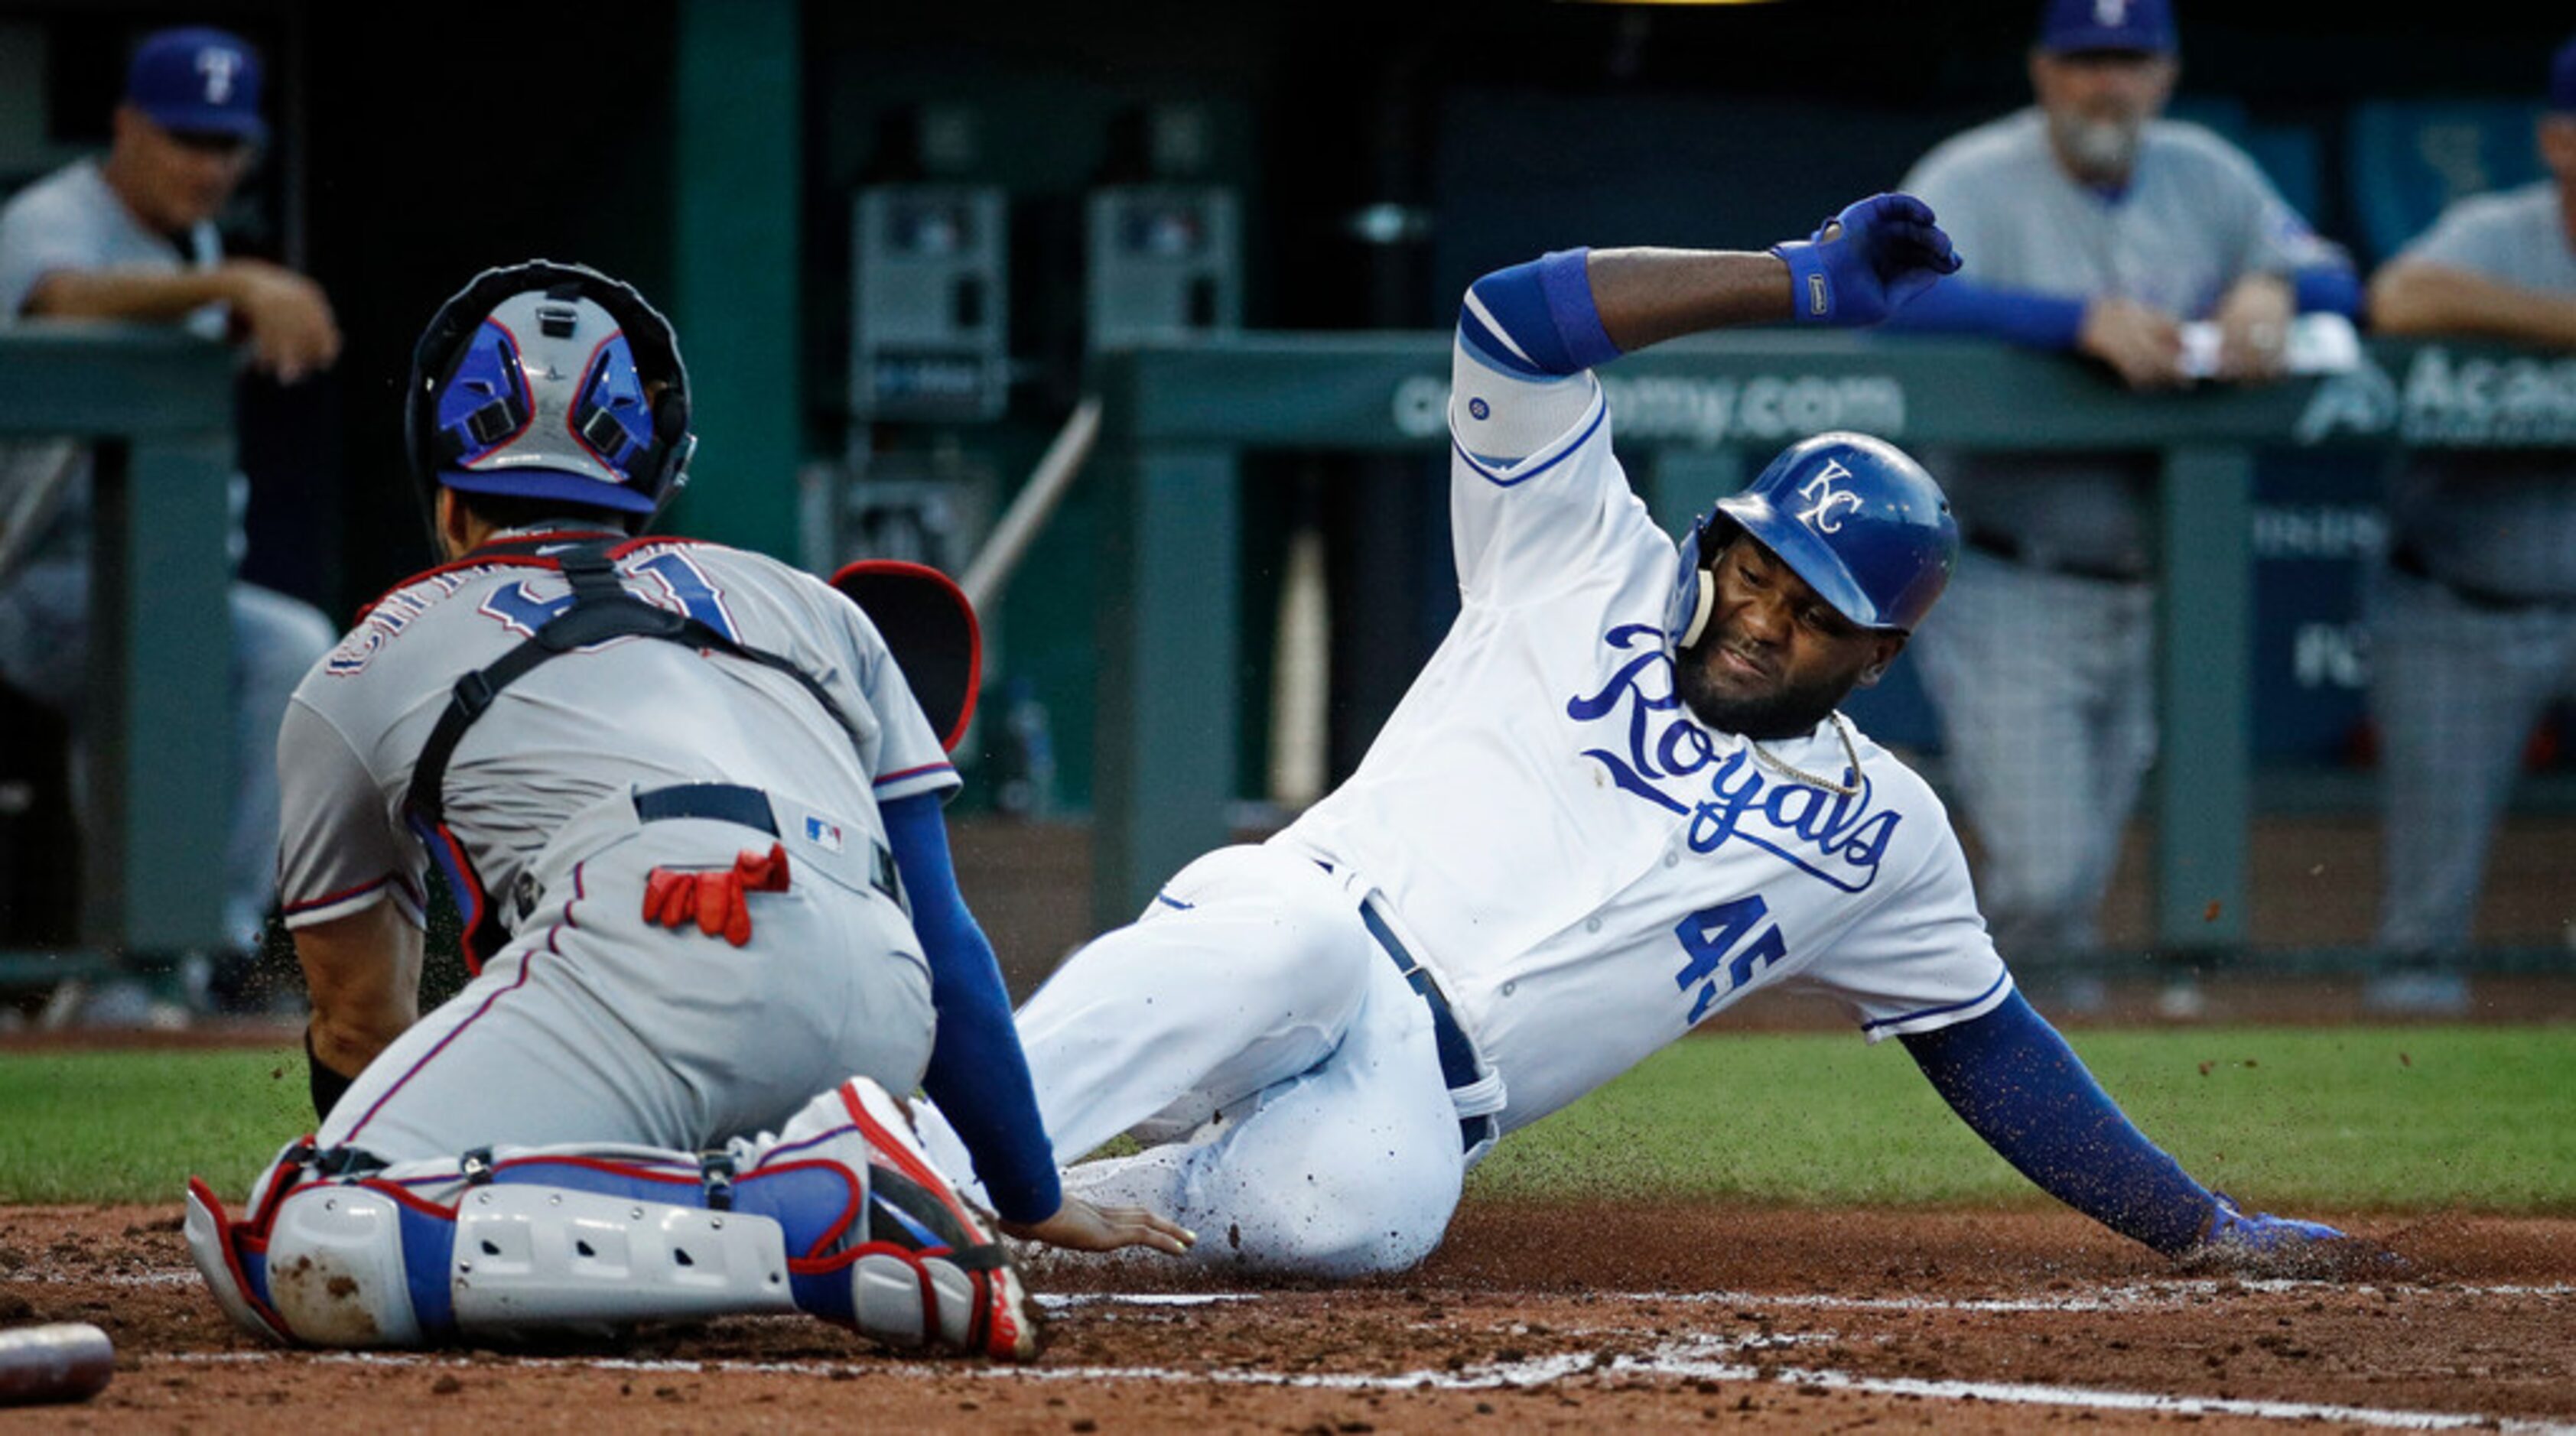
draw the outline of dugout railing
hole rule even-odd
[[[77,727],[82,801],[78,946],[68,952],[0,951],[0,986],[23,986],[94,973],[114,961],[147,969],[223,945],[223,854],[230,810],[233,703],[229,690],[229,481],[234,468],[234,358],[229,348],[160,329],[26,324],[0,335],[0,444],[68,436],[93,446],[89,689]]]
[[[2213,386],[2176,394],[2133,396],[2091,366],[1974,341],[1764,333],[1685,341],[1630,357],[1605,371],[1619,448],[1645,499],[1670,531],[1781,444],[1818,429],[1853,427],[1912,445],[2027,451],[2119,448],[2160,451],[2159,762],[2152,776],[2154,943],[2168,954],[2228,952],[2246,944],[2254,762],[2252,739],[2253,473],[2257,450],[2339,447],[2355,452],[2353,494],[2371,502],[2392,446],[2576,447],[2576,360],[2477,345],[2372,342],[2354,371],[2256,388]],[[1106,403],[1097,481],[1111,489],[1101,585],[1094,791],[1094,921],[1124,922],[1152,898],[1155,883],[1197,854],[1225,842],[1245,698],[1225,678],[1237,673],[1241,456],[1260,449],[1439,453],[1450,353],[1445,335],[1251,334],[1138,348],[1100,356],[1096,377]],[[2343,965],[2355,954],[2277,954],[2279,966]]]

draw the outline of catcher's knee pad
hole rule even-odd
[[[921,1154],[884,1091],[860,1079],[817,1098],[779,1133],[708,1156],[634,1147],[498,1148],[459,1159],[380,1166],[355,1153],[291,1146],[254,1189],[246,1220],[232,1221],[202,1182],[192,1182],[186,1228],[192,1253],[225,1312],[246,1329],[282,1340],[332,1346],[410,1346],[549,1330],[614,1329],[638,1322],[801,1310],[899,1346],[935,1345],[1022,1360],[1035,1355],[1037,1332],[1017,1271]]]

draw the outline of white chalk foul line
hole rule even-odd
[[[1786,1294],[1723,1291],[1674,1293],[1632,1292],[1617,1297],[1630,1302],[1806,1309],[1991,1312],[2098,1312],[2173,1307],[2228,1295],[2383,1290],[2332,1282],[2266,1279],[2234,1281],[2200,1280],[2139,1284],[2058,1295],[2006,1298],[1856,1297],[1823,1294]],[[2503,1285],[2392,1286],[2383,1289],[2425,1295],[2552,1298],[2576,1296],[2576,1285]]]
[[[2195,1281],[2138,1284],[2059,1295],[1987,1298],[1871,1297],[1738,1291],[1605,1293],[1600,1299],[1631,1303],[1820,1310],[1954,1311],[1999,1313],[2120,1311],[2172,1307],[2229,1294],[2350,1293],[2361,1288],[2342,1283],[2286,1280]],[[1036,1298],[1049,1311],[1104,1304],[1182,1307],[1263,1300],[1265,1294],[1253,1292],[1043,1294]],[[99,1285],[156,1289],[198,1283],[194,1270],[170,1269],[150,1272],[95,1275],[23,1271],[0,1274],[0,1285]],[[2543,1285],[2395,1285],[2385,1289],[2419,1296],[2576,1298],[2576,1283]]]
[[[2576,1424],[2459,1413],[2221,1397],[2197,1397],[2044,1384],[1870,1376],[1831,1369],[1749,1365],[1730,1356],[1832,1338],[1830,1334],[1800,1334],[1792,1337],[1700,1338],[1667,1342],[1648,1355],[1563,1354],[1461,1368],[1393,1373],[1294,1373],[1243,1368],[1191,1371],[1168,1367],[972,1367],[965,1372],[993,1379],[1055,1382],[1126,1381],[1373,1391],[1531,1389],[1585,1375],[1749,1382],[1944,1401],[1971,1401],[2177,1415],[2222,1415],[2264,1420],[2338,1422],[2384,1429],[2433,1431],[2484,1427],[2519,1436],[2576,1436]],[[727,1360],[590,1358],[517,1358],[506,1364],[537,1369],[576,1364],[603,1371],[648,1374],[776,1374],[827,1378],[850,1369],[847,1362],[762,1362]],[[329,1352],[304,1355],[311,1361],[401,1367],[465,1364],[433,1353]],[[1245,1294],[1132,1298],[1098,1295],[1081,1298],[1084,1303],[1188,1305],[1247,1299]],[[256,1363],[283,1359],[285,1352],[180,1353],[155,1359],[187,1363]],[[959,1372],[955,1366],[888,1359],[884,1368],[921,1374]]]

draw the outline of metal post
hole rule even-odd
[[[2156,930],[2158,945],[2168,951],[2238,947],[2249,935],[2246,906],[2251,794],[2251,570],[2252,455],[2240,446],[2182,446],[2169,450],[2159,494],[2163,541],[2156,853]]]
[[[671,315],[689,365],[704,471],[723,480],[689,496],[674,528],[793,560],[799,553],[799,475],[803,418],[798,336],[800,310],[798,224],[801,170],[801,12],[794,0],[682,0],[677,13],[673,98],[675,178],[669,187],[674,240]]]
[[[94,478],[89,676],[84,749],[92,792],[84,840],[82,941],[93,949],[158,960],[223,944],[224,862],[230,823],[234,742],[226,532],[233,453],[229,432],[146,436],[100,445]]]
[[[1101,558],[1096,743],[1093,909],[1102,927],[1132,920],[1173,870],[1229,839],[1224,808],[1235,783],[1241,685],[1238,660],[1239,462],[1232,448],[1147,442],[1112,444],[1106,472],[1113,522]],[[1107,394],[1110,431],[1132,436],[1136,389],[1128,368]]]

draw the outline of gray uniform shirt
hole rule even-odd
[[[2109,196],[2068,176],[2049,147],[2044,114],[2034,106],[1964,132],[1933,148],[1904,179],[1902,188],[1928,202],[1966,260],[1964,279],[2075,300],[2111,295],[2142,301],[2186,319],[2206,317],[2238,278],[2342,261],[2340,251],[2315,235],[2245,154],[2202,126],[2161,119],[2147,125],[2128,189]],[[2103,454],[2015,458],[1998,455],[1951,455],[1937,467],[1968,527],[2008,539],[2032,559],[2144,577],[2152,570],[2152,520],[2146,498],[2155,473],[2150,456]]]
[[[745,644],[784,656],[824,685],[857,730],[857,741],[789,675],[649,637],[617,639],[546,662],[505,690],[458,744],[445,781],[447,825],[506,923],[534,903],[522,880],[533,859],[570,817],[615,792],[715,780],[763,788],[833,817],[849,845],[884,839],[881,802],[956,787],[959,780],[878,632],[858,607],[822,582],[764,556],[715,545],[667,539],[643,544],[618,560],[630,593],[706,620]],[[415,763],[459,676],[502,657],[563,603],[570,589],[558,572],[520,565],[470,562],[432,571],[387,595],[297,689],[278,738],[283,803],[280,890],[290,928],[350,915],[390,895],[416,923],[425,849],[402,812]]]
[[[170,236],[145,226],[107,184],[96,160],[82,160],[60,169],[11,198],[0,210],[0,329],[20,323],[29,294],[42,279],[55,272],[117,269],[165,274],[214,267],[222,258],[219,234],[211,222],[200,222],[184,236]],[[86,557],[90,472],[85,450],[73,450],[60,441],[0,443],[0,522],[43,530],[14,537],[7,547],[18,557]],[[200,307],[182,322],[192,332],[215,341],[224,338],[228,313],[221,303]],[[74,467],[58,482],[52,476],[68,457]],[[35,489],[59,482],[60,488],[38,494]]]
[[[2407,464],[2392,495],[2393,542],[2412,547],[2434,574],[2467,588],[2534,600],[2576,600],[2576,467],[2565,452],[2427,452]],[[2538,292],[2576,297],[2576,251],[2569,246],[2556,182],[2547,179],[2515,190],[2463,199],[2444,211],[2432,228],[2405,248],[2398,258],[2438,265]]]

